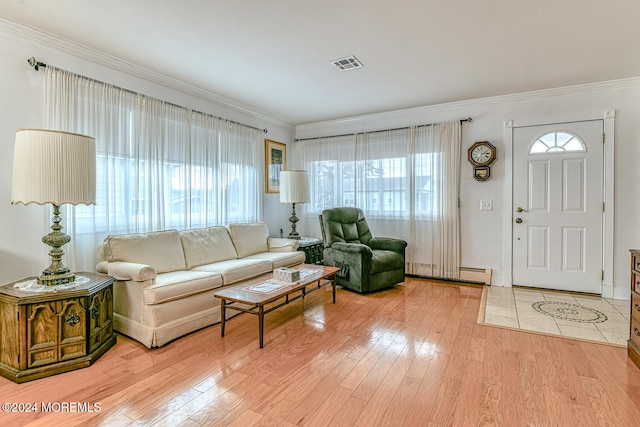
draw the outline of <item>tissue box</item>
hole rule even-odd
[[[273,270],[273,279],[288,282],[294,282],[300,280],[300,271],[288,268],[278,268]]]

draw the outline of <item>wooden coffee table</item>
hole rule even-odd
[[[336,300],[336,275],[339,269],[335,267],[302,264],[291,268],[301,271],[301,279],[290,284],[274,281],[271,273],[243,282],[231,287],[226,287],[213,294],[221,300],[221,337],[225,336],[226,313],[227,309],[258,315],[259,346],[263,349],[264,323],[264,315],[305,296],[314,291],[328,285],[332,285],[333,304]]]

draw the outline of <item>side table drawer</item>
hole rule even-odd
[[[88,312],[89,316],[89,352],[93,352],[110,339],[113,335],[113,294],[112,287],[110,286],[97,293],[92,297]]]
[[[640,274],[639,274],[634,271],[632,271],[631,276],[631,289],[636,292],[640,293]]]
[[[630,337],[631,341],[635,344],[636,348],[640,348],[640,323],[637,319],[633,318],[631,320],[631,326]]]
[[[631,269],[640,271],[640,255],[636,255],[635,253],[632,253],[631,260]]]
[[[640,294],[636,293],[637,292],[632,292],[631,295],[631,316],[639,320],[640,322]]]
[[[640,368],[640,250],[635,249],[631,249],[631,281],[630,292],[631,306],[630,311],[631,315],[630,320],[630,335],[627,347],[627,351],[628,357],[632,360],[634,364]]]
[[[84,298],[69,298],[63,300],[30,304],[26,306],[27,369],[81,357],[86,355],[86,313],[83,306]]]

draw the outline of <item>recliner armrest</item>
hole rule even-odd
[[[361,254],[366,257],[371,258],[372,256],[372,248],[364,244],[356,243],[334,242],[331,246],[332,249],[338,250],[344,252],[357,253]]]
[[[401,239],[392,238],[386,237],[374,237],[367,243],[372,249],[385,250],[390,250],[398,253],[403,254],[407,245],[407,242]]]

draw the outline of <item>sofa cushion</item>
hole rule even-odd
[[[166,230],[161,231],[138,234],[114,235],[106,237],[103,243],[103,247],[105,259],[110,262],[119,261],[150,265],[155,268],[158,273],[163,273],[181,270],[185,270],[185,257],[181,241],[177,230]]]
[[[237,224],[231,224],[228,226],[231,238],[235,247],[238,257],[241,258],[258,253],[269,251],[267,241],[269,234],[266,224],[262,223],[239,223]]]
[[[272,268],[271,262],[265,260],[244,258],[240,259],[223,261],[196,267],[192,271],[216,272],[222,275],[223,285],[227,285],[263,274],[270,272]]]
[[[219,274],[208,272],[186,271],[178,271],[159,274],[156,278],[155,283],[144,288],[144,300],[145,304],[158,304],[214,289],[218,288],[222,286],[222,278]]]
[[[232,242],[227,228],[222,226],[185,230],[179,232],[185,256],[187,270],[197,266],[237,258],[236,250]]]
[[[271,262],[272,266],[272,269],[283,267],[287,267],[303,263],[305,260],[305,256],[304,252],[298,251],[293,252],[265,252],[248,256],[243,259],[250,259],[265,260]]]

